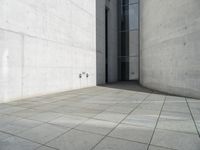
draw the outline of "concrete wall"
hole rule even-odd
[[[118,37],[117,39],[118,34],[117,23],[118,25],[117,18],[117,12],[118,8],[117,4],[117,0],[109,0],[111,1],[105,0],[96,0],[96,40],[97,58],[97,84],[104,84],[105,82],[105,9],[106,5],[109,9],[108,18],[109,19],[108,24],[108,71],[109,69],[108,76],[108,81],[110,82],[114,82],[118,80],[118,65],[117,61],[118,51]]]
[[[61,91],[74,89],[96,85],[96,14],[96,0],[0,0],[0,102],[4,102],[19,98]],[[89,79],[84,74],[82,79],[79,79],[79,73],[83,72],[89,73]]]
[[[135,4],[129,5],[129,22],[130,26],[129,37],[129,80],[138,80],[139,78],[139,0],[134,0],[130,2],[132,2]]]
[[[140,8],[141,12],[141,55],[141,75],[140,80],[142,85],[150,88],[169,93],[193,97],[200,97],[200,0],[142,0]]]

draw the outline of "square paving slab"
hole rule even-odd
[[[0,104],[0,150],[200,150],[200,141],[198,128],[200,132],[200,100],[162,94],[145,89],[132,83],[122,83],[110,84],[105,86],[88,88],[47,95],[20,100],[8,103]]]

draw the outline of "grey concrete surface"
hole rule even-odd
[[[82,1],[76,0],[37,1],[25,0],[1,0],[0,3],[0,86],[0,103],[24,97],[35,96],[42,94],[82,88],[96,85],[96,7],[96,1],[92,0],[86,0]],[[79,74],[83,72],[83,77],[79,80]],[[87,79],[84,73],[89,73],[89,77]]]
[[[74,0],[40,1],[12,0],[2,0],[0,3],[0,59],[0,85],[0,103],[10,101],[24,97],[35,96],[57,92],[93,86],[105,83],[105,6],[109,7],[108,36],[108,50],[109,48],[108,58],[109,66],[108,81],[111,82],[117,81],[117,6],[117,0],[110,0],[107,4],[106,0],[86,0],[82,1]],[[82,79],[79,78],[79,74],[82,74]],[[89,77],[85,77],[88,72]]]
[[[0,114],[0,149],[3,150],[89,150],[176,150],[199,150],[200,146],[200,142],[198,126],[200,113],[200,102],[199,100],[182,97],[171,96],[148,91],[144,88],[132,84],[132,87],[130,91],[131,84],[121,83],[117,83],[118,89],[115,84],[110,84],[109,87],[94,87],[71,91],[36,97],[21,100],[3,104],[0,104],[1,111]],[[22,109],[15,109],[15,111],[7,111],[17,107]],[[185,106],[184,110],[181,106]],[[119,87],[121,84],[121,90]]]
[[[140,80],[141,84],[149,88],[150,88],[169,93],[191,97],[200,98],[200,53],[199,49],[200,45],[199,38],[200,40],[200,32],[199,28],[200,24],[200,0],[142,0],[140,2],[140,19],[141,23],[140,44],[141,47],[140,52],[140,63],[141,61],[140,70]]]
[[[96,0],[96,62],[97,84],[100,85],[104,84],[106,80],[106,76],[105,69],[106,71],[105,64],[105,7],[109,8],[108,17],[108,82],[116,82],[118,79],[118,65],[117,61],[118,53],[118,30],[117,26],[118,22],[117,16],[118,14],[117,10],[118,10],[117,0]]]

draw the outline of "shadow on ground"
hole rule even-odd
[[[138,81],[120,81],[122,82],[110,83],[103,85],[98,85],[102,87],[112,88],[126,90],[140,92],[151,93],[162,94],[166,94],[158,91],[157,91],[146,88],[140,85]]]

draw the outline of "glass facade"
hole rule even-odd
[[[119,7],[120,11],[119,16],[119,53],[118,57],[119,61],[119,79],[122,80],[137,80],[138,78],[139,67],[138,60],[138,54],[139,44],[138,40],[139,36],[139,5],[138,0],[119,0]]]

